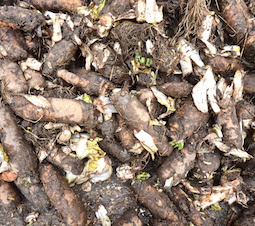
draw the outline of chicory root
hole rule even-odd
[[[175,149],[166,159],[160,167],[157,172],[157,174],[164,186],[164,188],[168,189],[180,183],[186,176],[190,169],[194,168],[195,157],[196,159],[196,153],[195,148],[190,145],[185,146],[182,150]]]
[[[133,189],[137,195],[138,200],[145,206],[148,208],[154,217],[168,220],[172,222],[179,222],[180,224],[187,223],[186,221],[178,210],[172,202],[167,196],[164,192],[160,192],[154,187],[146,180],[143,181],[139,180],[134,181],[131,185]]]
[[[26,80],[20,67],[16,62],[11,61],[7,59],[0,59],[0,79],[2,82],[3,86],[3,90],[4,90],[13,94],[22,93],[26,93],[28,89],[28,87],[26,81]]]
[[[71,124],[76,124],[83,125],[87,128],[92,128],[96,126],[97,122],[97,113],[92,104],[86,103],[83,101],[79,101],[70,99],[58,98],[45,98],[41,96],[25,95],[17,95],[9,98],[8,102],[15,113],[17,115],[25,119],[36,121],[55,122]]]
[[[76,8],[82,6],[83,4],[81,0],[56,0],[47,0],[43,1],[39,0],[26,0],[26,1],[34,6],[38,9],[49,10],[53,10],[64,11],[75,12]]]
[[[9,109],[1,102],[0,105],[0,126],[1,142],[5,152],[7,153],[11,170],[11,171],[19,176],[14,182],[23,195],[30,201],[38,207],[48,207],[47,198],[41,187],[37,169],[38,163],[35,153],[30,145],[26,142],[21,130],[18,126],[13,115],[11,113]]]
[[[210,226],[214,224],[213,220],[208,216],[204,213],[199,212],[195,207],[193,203],[189,197],[179,186],[174,186],[176,187],[172,187],[170,192],[168,192],[168,194],[170,198],[173,202],[187,217],[194,225],[199,226]]]
[[[0,57],[1,55],[11,60],[16,61],[22,60],[27,58],[28,54],[25,48],[26,48],[26,43],[21,31],[17,30],[18,29],[13,29],[9,27],[2,27],[4,28],[0,28],[0,42],[2,47],[6,53],[4,55],[1,51]]]
[[[125,225],[127,226],[129,225],[142,226],[143,224],[139,217],[137,215],[135,211],[131,210],[130,210],[126,212],[125,212],[120,218],[111,225],[115,226],[121,226]]]
[[[65,170],[65,171],[69,171],[76,175],[77,175],[81,174],[84,168],[84,162],[77,158],[66,154],[60,150],[56,150],[58,151],[55,153],[51,153],[47,156],[47,160],[53,164]],[[54,152],[54,150],[51,151]]]
[[[106,86],[104,85],[112,86],[110,82],[106,79],[98,74],[94,72],[88,72],[85,70],[80,70],[75,73],[72,73],[64,69],[58,70],[57,75],[57,76],[63,79],[67,82],[78,87],[84,92],[90,95],[94,95],[99,96],[104,88]]]
[[[45,61],[43,65],[42,74],[48,76],[52,75],[58,68],[67,64],[75,54],[78,48],[77,45],[72,42],[72,40],[68,40],[62,39],[62,40],[56,43],[45,56]],[[66,51],[61,51],[64,49]]]
[[[23,31],[26,32],[32,32],[45,23],[45,19],[41,13],[37,10],[32,10],[23,8],[16,6],[1,6],[0,9],[0,20],[2,20],[15,25]]]
[[[186,101],[175,113],[169,120],[168,123],[168,127],[170,131],[169,134],[172,140],[175,141],[183,140],[189,137],[193,134],[195,130],[205,125],[206,125],[207,122],[209,118],[209,114],[207,113],[203,113],[196,108],[192,101]]]
[[[41,179],[44,186],[45,191],[49,198],[51,202],[55,207],[59,211],[66,222],[70,226],[83,226],[87,224],[87,218],[86,211],[83,205],[79,200],[72,189],[69,186],[66,180],[60,174],[51,164],[41,166]]]
[[[177,98],[187,97],[191,93],[193,86],[190,84],[186,82],[171,82],[158,86],[158,89],[165,94],[169,96],[171,96]]]
[[[126,121],[127,125],[138,133],[142,131],[150,135],[153,139],[154,144],[158,149],[160,155],[167,156],[172,152],[173,148],[169,143],[167,138],[165,134],[166,130],[163,125],[160,129],[160,126],[157,128],[149,125],[150,120],[150,116],[143,104],[134,96],[129,93],[120,91],[112,95],[111,99],[115,107],[118,112]]]

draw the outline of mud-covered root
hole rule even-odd
[[[232,97],[228,96],[225,96],[221,101],[220,99],[219,104],[221,108],[220,112],[217,116],[217,125],[221,127],[222,128],[223,138],[224,143],[228,145],[230,147],[235,147],[239,149],[243,148],[242,147],[242,137],[241,130],[238,118],[237,117],[236,111],[235,102]]]
[[[212,68],[214,73],[219,73],[234,72],[243,68],[243,66],[239,59],[235,58],[229,58],[218,56],[216,57],[210,58],[206,58],[205,62],[206,64],[211,66]]]
[[[2,20],[15,25],[19,28],[25,32],[30,32],[34,31],[38,27],[45,23],[45,19],[41,13],[39,12],[40,11],[27,9],[15,6],[1,6],[0,9],[0,20]]]
[[[85,163],[76,157],[73,157],[69,155],[66,155],[63,151],[59,150],[52,150],[52,153],[49,153],[48,157],[47,155],[47,160],[56,166],[66,171],[69,171],[76,175],[77,175],[81,174],[84,168]]]
[[[126,212],[125,212],[120,218],[111,225],[115,226],[131,226],[133,225],[138,226],[142,226],[143,224],[139,217],[137,215],[135,211],[131,210],[130,210]]]
[[[43,65],[42,72],[42,74],[47,75],[52,75],[59,67],[67,65],[68,63],[72,58],[75,54],[78,48],[77,45],[72,42],[72,40],[68,40],[62,39],[62,40],[56,43],[49,51],[46,55],[45,57],[45,61]],[[65,51],[62,50],[64,49]]]
[[[27,84],[29,88],[30,89],[43,90],[43,87],[44,89],[46,83],[45,79],[40,72],[33,70],[29,68],[24,71],[24,76],[27,81]]]
[[[149,150],[150,148],[146,149],[153,155],[158,151],[160,155],[167,156],[171,153],[173,149],[171,145],[169,145],[167,138],[165,134],[167,129],[162,126],[157,128],[149,125],[150,120],[150,116],[143,104],[134,96],[126,92],[120,91],[115,93],[111,97],[112,103],[113,101],[114,106],[118,112],[125,120],[128,126],[136,132],[135,136],[138,137],[138,135],[142,133],[153,139],[153,150]]]
[[[203,182],[211,186],[214,181],[213,178],[214,172],[218,169],[220,165],[221,157],[220,153],[216,150],[214,146],[209,146],[208,144],[204,143],[202,145],[197,147],[197,159],[195,163],[194,169],[192,170],[192,174],[196,176],[194,177],[201,183]]]
[[[139,180],[135,180],[131,185],[133,189],[137,195],[138,201],[150,210],[150,211],[155,218],[165,219],[170,221],[173,222],[177,222],[181,224],[179,225],[185,225],[185,223],[187,223],[185,219],[178,210],[172,202],[167,196],[164,192],[159,192],[150,182],[146,180],[143,181]]]
[[[170,131],[170,133],[169,134],[173,141],[176,141],[183,140],[189,137],[193,134],[195,130],[205,125],[206,125],[207,122],[209,118],[209,114],[200,112],[191,101],[188,101],[183,104],[169,120],[167,125]]]
[[[165,189],[167,190],[171,188],[173,186],[175,186],[181,182],[186,176],[189,171],[189,170],[193,168],[196,156],[196,151],[191,145],[187,145],[187,147],[185,147],[181,150],[175,149],[166,159],[157,171],[157,174],[160,179],[161,183],[163,183]]]
[[[195,207],[195,206],[189,196],[185,193],[183,189],[178,186],[174,186],[176,187],[172,187],[170,192],[168,192],[168,195],[173,202],[178,208],[182,212],[187,216],[187,219],[197,226],[210,226],[214,224],[213,220],[208,216],[204,213],[199,212]]]
[[[12,183],[6,182],[2,180],[0,180],[0,204],[8,208],[14,208],[16,204],[19,204],[21,200],[20,194],[17,189]]]
[[[49,198],[51,202],[60,213],[64,219],[67,225],[74,226],[83,226],[87,224],[87,219],[86,210],[73,191],[69,186],[67,182],[51,164],[41,166],[41,180],[43,183],[45,191]]]
[[[0,128],[1,142],[4,150],[8,156],[10,167],[12,172],[18,175],[18,178],[14,182],[23,195],[32,203],[38,207],[47,207],[47,197],[43,191],[41,187],[40,182],[38,175],[37,168],[38,164],[36,156],[31,146],[27,144],[21,130],[18,126],[13,115],[11,113],[9,109],[0,101]]]
[[[123,163],[131,161],[131,154],[118,143],[115,139],[111,138],[104,138],[103,140],[99,142],[99,144],[102,149],[116,158],[121,162]]]
[[[77,7],[81,7],[83,4],[84,3],[80,0],[56,0],[42,0],[44,1],[38,0],[26,0],[24,1],[30,4],[31,4],[38,9],[47,10],[53,10],[64,11],[75,12],[77,8]]]
[[[255,74],[253,73],[249,73],[245,75],[244,78],[244,91],[247,93],[255,93]]]
[[[24,38],[20,30],[9,28],[11,27],[2,27],[4,28],[0,28],[0,47],[1,45],[0,58],[5,57],[11,60],[16,61],[22,60],[27,58],[28,54],[26,50],[26,44]]]
[[[82,69],[76,72],[76,74],[63,69],[57,71],[57,76],[63,79],[67,82],[78,87],[84,92],[90,95],[94,95],[99,96],[102,92],[104,90],[105,86],[111,87],[113,85],[108,80],[98,74],[94,72],[87,72],[86,70]]]
[[[218,3],[220,3],[221,10],[224,18],[229,28],[230,33],[234,35],[236,41],[238,42],[242,40],[247,32],[248,32],[248,25],[249,13],[248,8],[243,0],[222,0]]]
[[[87,128],[92,128],[96,126],[97,122],[97,113],[92,104],[86,103],[83,101],[79,101],[70,99],[58,98],[45,98],[41,96],[25,95],[17,95],[9,98],[8,102],[15,113],[17,115],[25,119],[36,121],[55,122],[84,125]]]
[[[99,123],[97,127],[101,132],[101,134],[103,138],[104,139],[100,141],[99,144],[102,149],[116,158],[121,162],[123,163],[131,161],[131,154],[126,147],[119,143],[115,138],[115,132],[117,128],[117,123],[119,123],[113,118],[110,120],[104,121],[104,122],[100,124]]]
[[[233,224],[233,226],[245,225],[250,226],[248,225],[253,225],[255,221],[255,207],[253,206],[252,206],[247,209],[248,210],[243,211],[240,217],[240,218],[237,219]]]
[[[20,67],[16,62],[11,61],[7,59],[0,59],[0,79],[2,82],[2,89],[13,94],[22,93],[26,93],[28,89],[28,87],[26,81],[26,80]]]
[[[158,89],[165,94],[169,96],[171,96],[177,98],[187,97],[191,93],[193,86],[190,84],[186,82],[168,82],[170,83],[166,83],[160,86],[158,86]]]
[[[122,147],[132,153],[135,153],[140,154],[144,149],[137,139],[134,136],[132,131],[126,124],[125,120],[119,115],[117,115],[118,124],[119,124],[118,128],[116,130],[116,135],[119,140],[120,140],[121,144]]]
[[[247,58],[248,59],[253,60],[254,56],[255,44],[255,32],[253,31],[254,27],[253,17],[250,13],[248,8],[244,0],[222,0],[219,2],[220,8],[221,6],[222,15],[226,22],[228,29],[229,33],[234,36],[234,41],[238,44],[240,43],[244,45],[244,53]]]
[[[241,101],[242,102],[237,103],[236,108],[237,115],[239,120],[252,120],[255,116],[255,106],[253,104]]]
[[[19,214],[16,208],[16,205],[20,204],[21,198],[20,193],[15,186],[11,183],[10,183],[0,180],[0,209],[2,213],[2,208],[11,213],[12,223],[13,221],[14,225],[24,225],[23,219],[22,218]],[[2,220],[1,223],[3,223]]]

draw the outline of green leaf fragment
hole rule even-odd
[[[85,93],[82,95],[82,97],[83,101],[87,103],[91,103],[92,104],[93,103],[89,95]]]
[[[4,150],[3,146],[0,144],[0,154],[1,158],[0,159],[5,161],[8,162],[8,156]]]
[[[215,124],[213,127],[214,130],[218,137],[222,138],[223,136],[223,132],[222,134],[221,127],[219,125]]]
[[[148,67],[149,67],[153,64],[153,60],[150,58],[146,58],[146,63],[144,64]]]
[[[146,180],[150,178],[152,176],[150,174],[146,172],[143,172],[139,174],[136,176],[136,179],[141,180]]]
[[[149,121],[149,126],[163,126],[164,124],[156,119],[152,120]]]
[[[219,203],[214,203],[216,204],[213,204],[209,207],[213,210],[220,211],[222,209]]]
[[[98,10],[99,12],[104,8],[106,1],[107,0],[102,0],[99,5]]]
[[[193,198],[196,200],[199,199],[200,196],[197,194],[193,194]]]
[[[140,62],[141,63],[145,64],[146,60],[146,58],[145,57],[141,57]]]
[[[178,141],[173,141],[169,143],[173,146],[173,147],[179,149],[177,150],[182,150],[184,147],[184,143],[183,139]]]
[[[101,11],[104,7],[106,2],[106,0],[102,0],[99,5],[95,5],[92,10],[91,17],[96,20],[97,20]]]

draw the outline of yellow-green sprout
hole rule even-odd
[[[149,126],[164,126],[166,123],[163,121],[162,120],[160,121],[156,119],[152,120],[149,121]]]
[[[105,6],[106,0],[102,0],[99,5],[95,5],[92,10],[91,17],[95,20],[97,20],[101,11],[104,7]]]
[[[143,172],[139,174],[136,176],[136,179],[141,180],[146,180],[150,178],[152,176],[150,174],[146,172]]]
[[[214,130],[218,137],[222,138],[223,136],[223,132],[222,134],[221,127],[217,124],[216,123],[213,127]]]
[[[173,147],[179,149],[177,150],[182,150],[184,147],[184,141],[182,140],[178,140],[180,141],[173,141],[169,143],[173,146]]]
[[[0,144],[0,173],[4,172],[5,171],[9,170],[8,157],[5,151],[4,150],[3,146]]]
[[[218,202],[213,204],[209,207],[213,210],[220,211],[222,209],[219,203]]]
[[[83,101],[87,103],[91,103],[92,104],[93,103],[89,95],[85,93],[82,95],[82,97]]]

